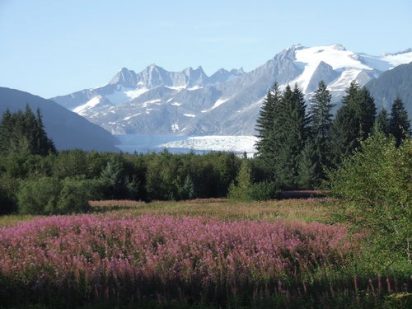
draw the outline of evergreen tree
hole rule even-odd
[[[57,152],[54,144],[52,140],[47,137],[47,134],[45,130],[41,113],[39,109],[37,109],[36,114],[35,136],[36,146],[40,151],[42,155],[46,155],[50,152],[53,153]]]
[[[102,171],[99,180],[102,185],[103,189],[103,194],[105,198],[115,199],[127,196],[127,179],[125,173],[125,169],[123,160],[119,157],[113,157],[107,162],[106,167]]]
[[[314,143],[312,139],[308,139],[302,151],[299,163],[299,173],[298,184],[300,188],[312,188],[316,186],[320,183],[320,179],[319,174],[324,170],[320,170],[319,159],[317,151],[318,149]]]
[[[252,185],[251,172],[251,167],[250,163],[247,159],[243,159],[240,166],[239,172],[235,180],[235,182],[230,185],[228,194],[229,198],[236,200],[249,200],[250,196],[249,192]]]
[[[403,103],[399,97],[395,99],[395,100],[392,106],[390,118],[389,129],[390,133],[395,137],[396,142],[396,146],[399,146],[406,138],[410,136],[410,123],[408,119],[408,115]]]
[[[346,94],[343,99],[342,106],[338,111],[334,120],[332,130],[332,137],[334,162],[337,166],[344,157],[351,155],[355,149],[359,147],[361,141],[366,139],[371,134],[375,120],[376,109],[373,98],[370,95],[369,91],[365,88],[360,88],[356,82],[352,82],[348,89],[346,90]]]
[[[53,142],[48,138],[44,128],[41,116],[40,111],[37,111],[37,117],[27,105],[24,112],[20,111],[12,114],[8,111],[4,112],[0,125],[0,153],[28,153],[32,154],[45,155],[56,152]]]
[[[312,103],[309,118],[309,135],[304,149],[302,153],[302,157],[300,163],[300,185],[306,187],[311,187],[319,185],[321,180],[325,178],[326,170],[331,166],[331,144],[330,140],[331,136],[332,118],[331,110],[333,106],[331,103],[331,95],[327,88],[325,83],[321,81],[312,99]]]
[[[376,118],[374,126],[374,132],[377,133],[379,132],[385,134],[383,135],[388,136],[390,132],[389,123],[389,119],[387,111],[383,108],[379,113]]]
[[[306,107],[303,94],[296,85],[293,90],[287,85],[282,97],[277,114],[278,119],[275,123],[274,133],[275,137],[272,141],[276,141],[276,147],[274,147],[275,171],[278,182],[283,186],[289,188],[296,187],[298,183],[299,169],[299,164],[300,156],[305,144],[305,141],[308,135],[308,119],[306,115]]]
[[[7,153],[9,150],[11,135],[12,134],[11,130],[13,126],[12,121],[12,115],[9,110],[6,110],[3,114],[2,119],[0,123],[0,153]]]
[[[276,82],[273,87],[269,90],[261,108],[257,121],[256,127],[258,140],[256,144],[257,155],[264,163],[269,168],[273,166],[273,155],[272,150],[273,147],[274,123],[276,115],[276,108],[280,100],[281,95],[278,86]]]
[[[185,178],[183,185],[181,189],[180,196],[181,199],[190,199],[194,198],[195,195],[194,184],[190,175],[187,175]]]

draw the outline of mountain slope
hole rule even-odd
[[[73,149],[93,150],[108,151],[119,151],[114,145],[117,143],[117,140],[105,130],[74,113],[69,111],[52,101],[44,99],[26,92],[2,87],[0,87],[0,115],[8,109],[12,112],[24,109],[28,104],[33,111],[40,109],[47,134],[53,141],[58,150]]]
[[[389,111],[390,111],[393,102],[398,95],[402,100],[408,112],[409,118],[412,119],[412,61],[411,63],[400,65],[393,69],[383,73],[379,78],[370,81],[366,86],[374,97],[378,107],[383,107]]]
[[[123,67],[106,86],[94,89],[88,89],[64,96],[53,98],[56,102],[96,123],[114,134],[135,134],[214,135],[254,135],[255,123],[263,98],[276,80],[283,89],[287,84],[298,85],[309,98],[321,80],[325,80],[337,104],[350,82],[354,80],[363,85],[399,64],[412,61],[412,50],[381,56],[372,56],[349,51],[340,45],[305,47],[296,45],[281,52],[261,66],[247,73],[242,70],[228,70],[220,69],[208,78],[201,67],[195,69],[189,68],[179,72],[170,72],[155,65],[150,65],[138,74]]]

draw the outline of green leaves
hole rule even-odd
[[[345,159],[340,169],[331,175],[331,188],[334,193],[348,201],[350,205],[345,210],[353,222],[360,228],[365,229],[371,233],[373,241],[379,240],[379,247],[389,250],[402,251],[405,257],[407,238],[412,236],[412,188],[411,184],[412,178],[412,142],[409,141],[399,148],[396,147],[394,139],[386,137],[381,133],[377,133],[362,143],[361,148],[350,158]]]
[[[374,101],[369,92],[366,88],[360,88],[356,82],[352,82],[350,86],[346,91],[346,95],[343,99],[343,104],[337,113],[333,124],[332,139],[335,165],[339,165],[343,158],[352,154],[356,148],[360,147],[360,142],[368,138],[372,131],[375,121],[376,109]]]

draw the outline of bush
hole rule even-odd
[[[378,246],[379,250],[385,249],[393,257],[396,252],[410,259],[410,243],[412,235],[412,142],[407,140],[400,148],[396,148],[394,139],[386,137],[382,134],[376,134],[361,144],[361,149],[352,157],[345,160],[340,169],[331,175],[331,189],[337,196],[342,197],[348,202],[344,212],[355,225],[372,233],[370,239]]]
[[[251,200],[259,201],[264,200],[274,199],[274,198],[278,197],[280,190],[279,186],[274,182],[259,182],[257,183],[253,183],[248,189],[248,194]]]
[[[61,189],[61,183],[58,179],[49,177],[42,177],[37,179],[32,179],[23,181],[17,195],[18,205],[19,212],[25,214],[53,214],[57,213],[57,207],[59,196]]]
[[[3,177],[0,177],[0,215],[3,214],[8,214],[17,211],[16,193],[17,191],[18,186],[18,182],[16,179],[5,176],[1,176]]]
[[[88,201],[93,198],[94,200],[96,197],[96,187],[97,189],[96,181],[90,180],[85,180],[73,178],[66,178],[62,183],[62,188],[59,197],[57,208],[58,213],[74,213],[85,212],[89,210],[90,208]]]
[[[276,197],[279,192],[279,187],[273,182],[259,182],[253,183],[252,178],[252,169],[250,161],[244,159],[241,164],[239,172],[235,182],[230,185],[228,196],[229,198],[235,200],[251,201],[252,200],[266,200],[271,199]]]
[[[93,197],[93,192],[96,187],[93,181],[71,178],[67,178],[62,181],[52,177],[42,177],[40,178],[23,181],[17,195],[18,207],[20,213],[27,214],[61,214],[83,212],[89,210],[88,200]]]

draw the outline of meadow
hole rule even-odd
[[[219,307],[241,308],[248,307],[266,308],[271,307],[307,308],[329,307],[366,308],[373,307],[406,308],[410,303],[411,280],[407,276],[375,273],[368,271],[359,260],[362,253],[362,233],[352,233],[349,224],[336,215],[340,202],[330,198],[310,198],[257,202],[236,202],[224,199],[210,199],[173,202],[169,201],[148,203],[131,201],[91,201],[92,211],[88,214],[44,217],[36,216],[8,215],[0,217],[0,300],[3,307],[68,308],[85,306],[100,308],[123,307],[127,308],[144,307],[152,308]]]

